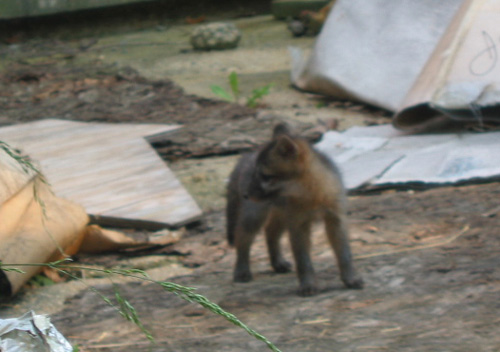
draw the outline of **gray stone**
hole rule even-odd
[[[241,33],[234,24],[218,22],[199,26],[194,29],[191,35],[190,41],[194,49],[201,50],[221,50],[235,48],[238,44],[241,37]]]

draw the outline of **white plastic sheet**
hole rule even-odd
[[[343,174],[343,178],[347,188],[352,190],[363,187],[398,186],[417,183],[425,185],[446,184],[451,184],[468,181],[483,180],[500,177],[500,132],[449,134],[406,135],[396,130],[390,125],[383,125],[374,127],[355,127],[342,133],[331,131],[326,133],[316,147],[336,162]]]

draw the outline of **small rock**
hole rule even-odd
[[[91,89],[82,92],[77,95],[79,96],[77,96],[79,100],[89,104],[93,104],[99,99],[100,95],[99,91],[96,89]]]
[[[221,22],[219,23],[211,23],[206,25],[202,25],[195,28],[191,35],[190,41],[194,49],[201,50],[221,50],[235,48],[238,44],[241,37],[241,32],[236,28],[234,24]]]
[[[276,114],[271,111],[267,110],[259,110],[256,115],[256,119],[260,121],[274,121],[272,120],[281,121],[286,121],[288,117],[284,116],[280,116]]]
[[[201,316],[205,315],[206,311],[204,309],[200,308],[192,308],[185,311],[184,314],[187,317],[194,317]]]
[[[394,288],[400,286],[405,282],[405,278],[403,277],[398,277],[393,279],[388,283],[388,287]]]
[[[291,20],[288,24],[287,26],[289,31],[294,35],[292,36],[298,37],[303,35],[306,34],[307,30],[306,26],[301,21],[297,20]]]

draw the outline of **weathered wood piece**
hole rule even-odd
[[[56,194],[81,204],[97,222],[125,226],[141,226],[152,228],[183,225],[200,217],[201,210],[173,173],[144,138],[146,136],[153,138],[180,127],[175,125],[87,123],[52,119],[47,119],[24,124],[0,128],[0,139],[30,156],[41,169],[51,184]]]

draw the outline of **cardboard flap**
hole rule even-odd
[[[406,97],[394,119],[394,125],[402,129],[423,128],[443,120],[443,116],[457,120],[466,120],[482,123],[489,121],[500,121],[500,5],[500,0],[466,0],[461,7],[410,91]]]

